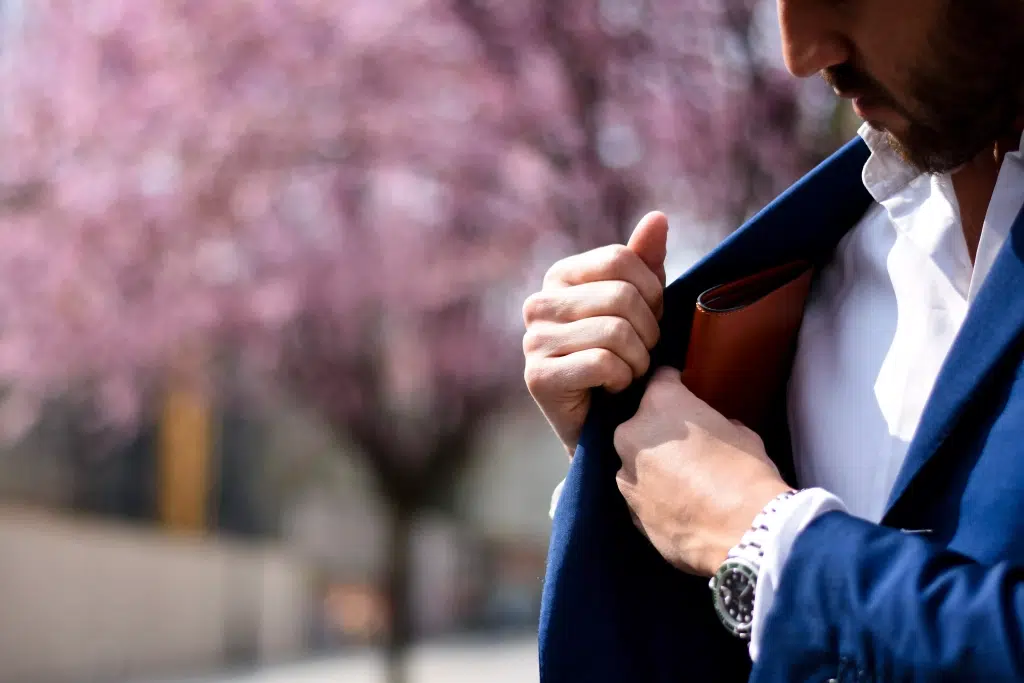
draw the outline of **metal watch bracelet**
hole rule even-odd
[[[764,541],[769,532],[772,517],[776,514],[781,503],[795,495],[797,491],[789,490],[772,499],[758,514],[737,545],[730,550],[726,559],[709,582],[716,612],[726,629],[742,640],[749,640],[753,621],[753,613],[758,575],[764,553]]]

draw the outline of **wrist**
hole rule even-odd
[[[730,524],[715,545],[706,562],[702,565],[706,576],[712,576],[726,560],[732,550],[740,544],[744,536],[751,528],[756,518],[776,499],[783,494],[794,491],[793,488],[780,479],[766,482],[755,487],[744,498],[744,503],[737,508],[734,514],[730,515]]]

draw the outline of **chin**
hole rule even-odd
[[[899,151],[906,150],[908,140],[913,137],[910,133],[910,127],[903,122],[896,122],[889,120],[884,120],[877,118],[872,118],[864,120],[872,129],[884,135],[894,149]]]
[[[864,118],[864,121],[874,129],[892,136],[897,139],[906,139],[910,131],[911,126],[907,121],[898,115],[892,112],[885,112],[881,113],[874,113],[870,116]]]
[[[905,149],[904,138],[898,131],[894,131],[892,127],[876,119],[865,119],[864,122],[875,132],[883,136],[887,141],[896,151],[900,152]]]

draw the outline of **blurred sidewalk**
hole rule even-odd
[[[410,683],[535,683],[539,680],[536,639],[520,637],[491,643],[469,642],[415,647],[410,654]],[[378,655],[368,653],[361,653],[303,663],[263,669],[258,671],[216,677],[139,682],[133,683],[381,683],[385,680],[383,664]]]

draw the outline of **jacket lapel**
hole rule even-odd
[[[1019,339],[1024,327],[1024,208],[1015,220],[1008,240],[1000,252],[976,299],[970,307],[963,325],[938,377],[889,499],[883,523],[887,523],[893,515],[893,510],[922,469],[940,449],[973,399],[977,398],[987,381],[994,379],[1000,361]]]
[[[652,365],[681,363],[684,359],[696,298],[704,290],[769,268],[800,259],[820,265],[829,259],[839,241],[859,220],[873,200],[864,187],[861,178],[862,169],[869,155],[868,146],[859,138],[855,138],[817,168],[791,187],[667,288],[661,342],[655,350]]]

